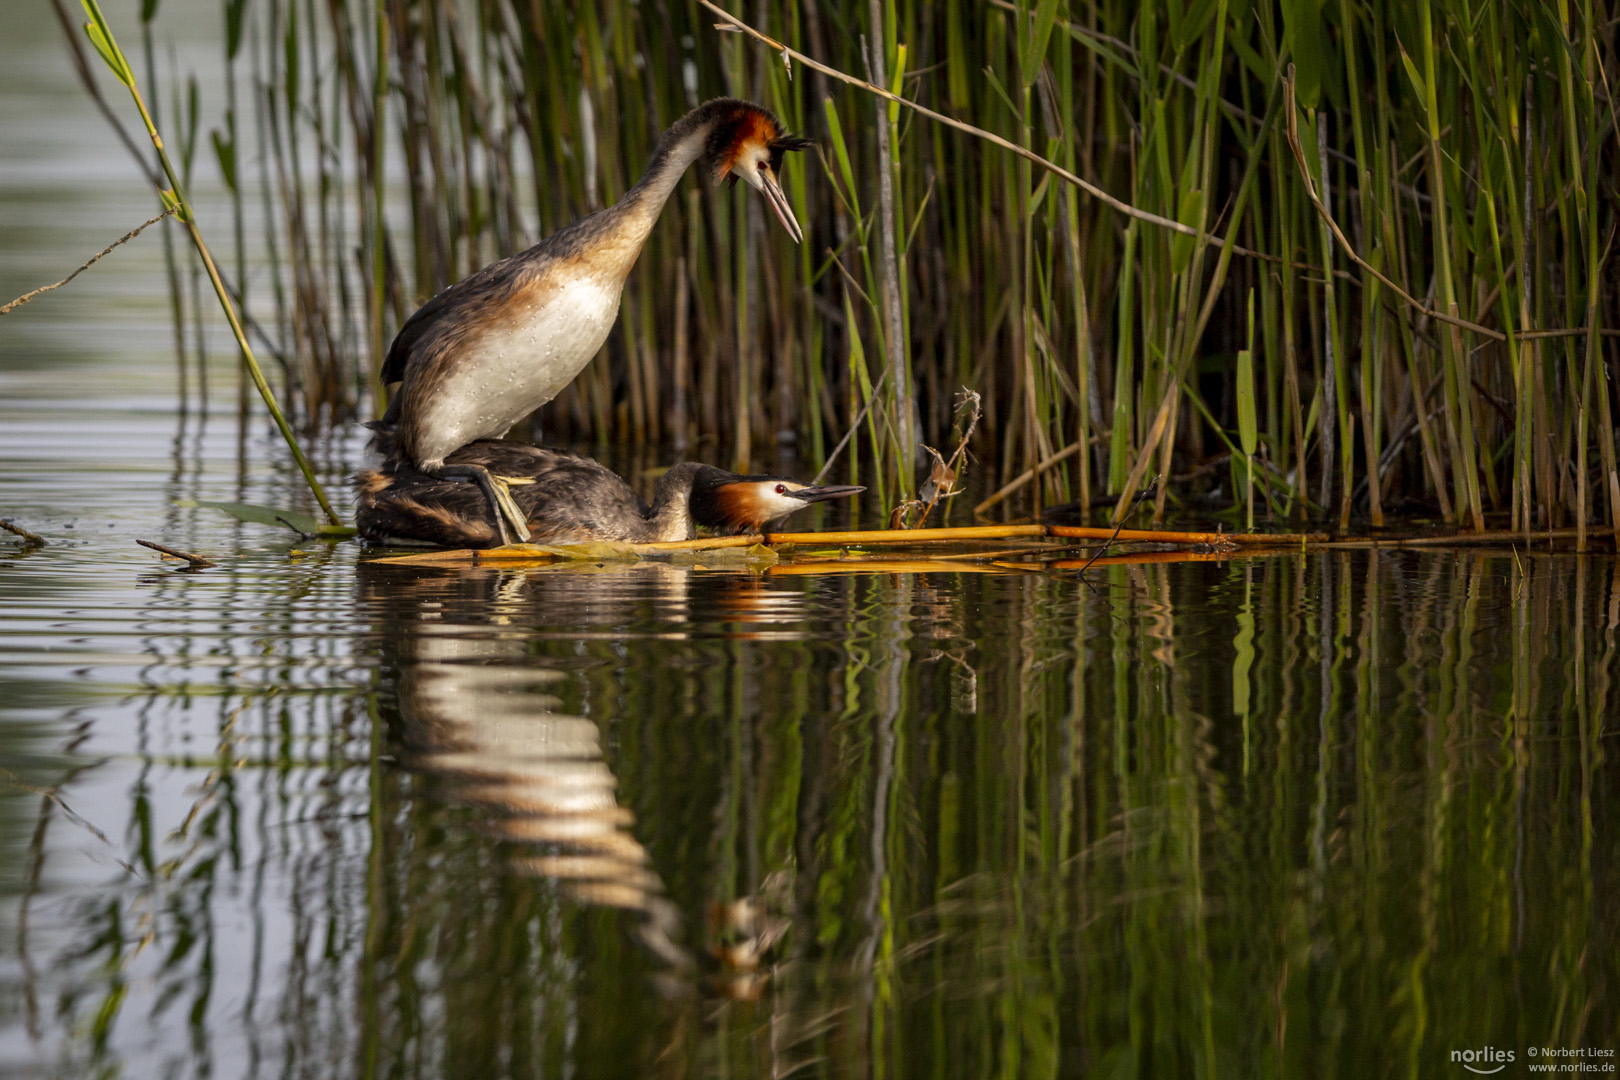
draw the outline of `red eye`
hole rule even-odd
[[[780,484],[775,485],[775,493],[779,494],[786,494],[787,490],[784,484]]]

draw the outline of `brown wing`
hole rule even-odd
[[[642,539],[649,510],[644,501],[615,474],[592,459],[564,451],[499,440],[480,440],[460,449],[446,458],[447,464],[479,464],[497,476],[527,478],[533,482],[511,487],[512,496],[527,518],[535,543]],[[362,536],[372,540],[411,540],[449,547],[489,547],[499,543],[497,527],[485,496],[476,485],[462,480],[441,479],[420,473],[399,457],[392,457],[378,470],[366,470],[356,476],[357,520]]]
[[[441,291],[414,312],[396,334],[381,369],[381,380],[385,386],[401,382],[431,360],[437,352],[463,338],[518,292],[534,284],[543,244],[527,251],[491,264]]]

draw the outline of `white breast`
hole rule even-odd
[[[419,451],[422,461],[437,461],[472,440],[503,436],[516,422],[557,395],[600,350],[616,319],[622,293],[622,282],[584,279],[567,284],[527,311],[519,311],[488,331],[455,361],[454,370],[418,416]]]

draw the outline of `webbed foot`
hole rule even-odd
[[[535,483],[532,477],[497,476],[489,473],[491,501],[495,504],[497,520],[501,532],[503,545],[512,542],[508,529],[518,537],[517,542],[528,542],[532,535],[527,526],[525,513],[518,507],[509,490],[511,486],[521,486]]]

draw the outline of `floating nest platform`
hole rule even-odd
[[[712,568],[767,569],[777,573],[893,573],[999,569],[1006,572],[1082,568],[1088,565],[1226,559],[1239,552],[1281,552],[1330,541],[1328,534],[1225,533],[1135,530],[1030,524],[1024,525],[857,531],[785,532],[643,544],[600,542],[556,545],[517,544],[485,549],[438,550],[377,557],[373,562],[425,566],[516,565],[565,561],[632,561],[650,558]],[[1111,555],[1083,550],[1124,546],[1132,550]]]
[[[1078,570],[1093,566],[1223,560],[1239,556],[1277,555],[1309,549],[1438,548],[1496,548],[1503,551],[1554,545],[1577,539],[1576,528],[1522,532],[1496,531],[1373,537],[1344,537],[1323,533],[1241,533],[1116,529],[1091,527],[1029,524],[1019,525],[855,531],[783,532],[646,544],[606,542],[555,545],[517,544],[485,549],[434,550],[402,555],[384,555],[368,560],[379,563],[447,567],[542,564],[570,561],[621,562],[655,559],[696,567],[764,570],[780,574],[895,573]],[[1608,530],[1587,530],[1587,541],[1609,541]]]

